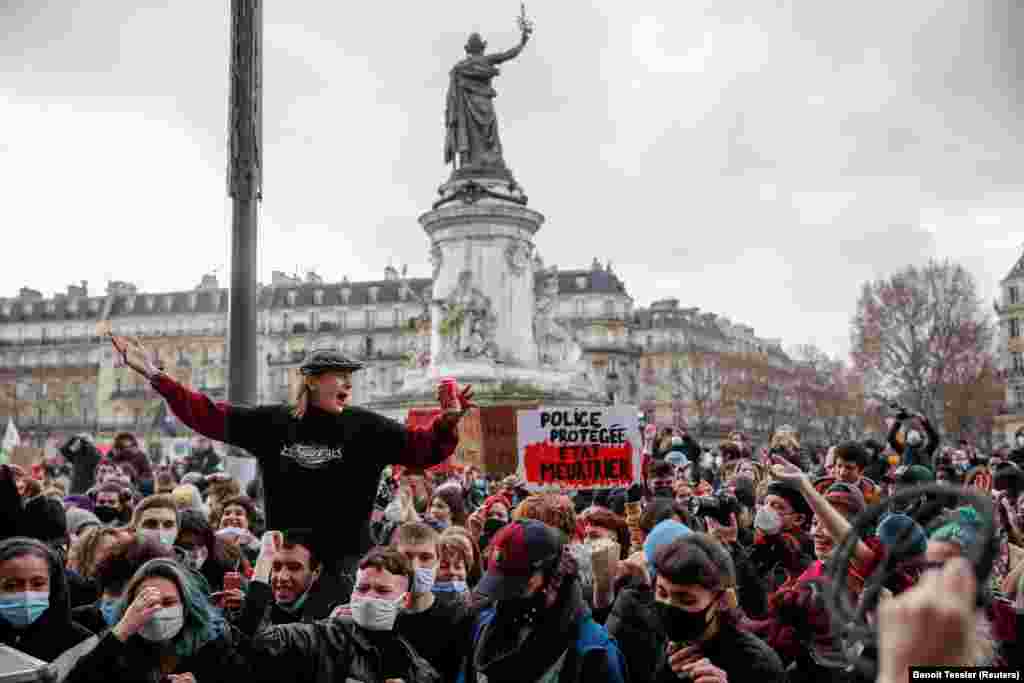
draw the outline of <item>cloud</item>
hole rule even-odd
[[[860,283],[930,257],[956,258],[973,270],[987,299],[1019,255],[1024,204],[1024,119],[1018,37],[1024,26],[1024,10],[1013,0],[972,3],[866,1],[856,5],[803,0],[745,4],[715,0],[670,4],[643,1],[568,8],[552,2],[528,7],[538,29],[520,57],[502,66],[495,100],[506,157],[536,209],[548,217],[536,240],[546,260],[569,268],[611,258],[639,305],[667,296],[754,326],[759,333],[795,345],[809,340],[841,353]],[[229,204],[225,192],[228,7],[217,3],[33,3],[17,0],[0,6],[0,22],[9,29],[0,50],[0,147],[5,195],[0,217],[20,255],[0,273],[0,294],[11,295],[27,283],[50,293],[75,280],[130,279],[152,288],[185,288],[228,257]],[[470,31],[479,30],[496,50],[516,42],[515,6],[455,0],[442,4],[348,6],[335,3],[277,3],[265,7],[265,198],[261,211],[261,274],[315,265],[330,276],[378,277],[389,261],[427,275],[427,239],[417,222],[450,170],[442,162],[444,96],[449,73]]]

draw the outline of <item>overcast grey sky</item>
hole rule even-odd
[[[535,0],[526,5],[537,31],[520,58],[503,66],[496,103],[507,160],[536,209],[548,216],[537,243],[547,263],[565,268],[586,266],[594,256],[612,260],[639,306],[666,295],[754,326],[758,334],[844,353],[859,283],[932,256],[957,258],[976,274],[989,301],[1024,243],[1024,129],[1021,56],[1013,47],[1024,21],[1016,0],[874,0],[646,1],[589,3]],[[83,278],[98,292],[109,278],[130,280],[149,290],[189,289],[211,268],[227,265],[229,205],[224,188],[228,37],[228,0],[0,1],[0,221],[5,239],[0,296],[12,296],[25,284],[50,293]],[[261,222],[261,274],[310,266],[329,279],[380,277],[388,261],[427,276],[427,240],[416,222],[443,180],[443,107],[447,76],[470,31],[479,30],[495,51],[517,41],[516,0],[340,3],[315,0],[265,1],[265,194]]]

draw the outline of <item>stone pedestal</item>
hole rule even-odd
[[[431,342],[431,355],[436,364],[450,364],[455,361],[494,361],[505,364],[529,367],[537,364],[537,351],[533,328],[535,306],[533,260],[533,237],[544,220],[540,213],[517,204],[482,201],[474,204],[449,204],[420,216],[420,222],[431,239],[431,253],[434,266]]]
[[[463,384],[473,384],[480,405],[537,401],[567,405],[596,405],[608,402],[587,377],[578,352],[551,353],[551,338],[562,339],[567,346],[575,344],[553,320],[553,297],[545,288],[535,292],[536,280],[533,238],[545,220],[542,214],[526,207],[526,197],[514,180],[489,177],[469,178],[455,177],[440,188],[441,199],[418,220],[430,239],[433,270],[433,288],[430,305],[430,366],[408,371],[402,390],[390,398],[374,402],[375,409],[393,411],[425,404],[436,405],[435,391],[438,378],[451,375]]]

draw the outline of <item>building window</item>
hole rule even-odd
[[[1014,400],[1015,406],[1019,408],[1024,407],[1024,386],[1016,386],[1013,388],[1014,396]]]
[[[379,288],[375,286],[369,288],[368,293],[370,303],[376,303],[378,300]]]
[[[289,291],[287,295],[288,305],[294,307],[296,303],[297,297],[297,292],[293,291]]]
[[[322,305],[324,298],[324,294],[323,290],[317,290],[314,294],[314,301],[316,305]]]
[[[1016,318],[1011,318],[1009,322],[1009,328],[1010,338],[1017,338],[1021,336],[1021,329],[1020,320]]]
[[[291,334],[290,315],[286,313],[283,316],[283,323],[282,330],[287,334]]]
[[[1024,353],[1020,352],[1012,352],[1011,354],[1012,368],[1014,372],[1024,372]]]
[[[311,329],[315,332],[320,330],[320,318],[319,313],[313,312],[311,315]]]
[[[373,329],[374,325],[374,312],[369,310],[365,312],[365,327],[368,329]]]
[[[577,299],[575,303],[575,314],[578,316],[584,316],[586,311],[586,305],[584,299]]]
[[[1019,291],[1017,286],[1013,285],[1008,288],[1008,296],[1009,304],[1013,305],[1019,303]]]
[[[586,289],[587,284],[587,280],[586,276],[576,277],[576,284],[577,288],[581,290]]]

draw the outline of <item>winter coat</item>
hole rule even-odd
[[[710,660],[711,664],[726,672],[729,682],[784,683],[787,679],[786,672],[778,655],[767,645],[753,634],[741,631],[732,623],[723,623],[716,634],[706,641],[700,643],[699,648],[702,655]],[[658,656],[654,661],[654,674],[651,680],[657,683],[676,683],[680,680],[677,674],[672,671],[668,663],[667,640],[659,633],[653,640],[657,641]]]
[[[367,632],[352,622],[335,619],[327,619],[308,624],[291,624],[264,629],[248,642],[245,653],[252,668],[250,683],[287,681],[294,683],[334,683],[339,681],[354,680],[364,683],[383,683],[385,664],[397,665],[389,656],[387,663]],[[417,654],[407,642],[399,636],[388,633],[396,640],[390,641],[404,656],[405,661],[397,664],[404,669],[399,677],[406,683],[440,683],[440,676],[432,666]]]
[[[65,572],[56,553],[38,541],[25,538],[12,538],[0,543],[0,553],[13,546],[32,547],[46,551],[50,567],[50,606],[34,623],[23,629],[15,628],[0,617],[0,643],[14,648],[43,661],[51,662],[64,652],[90,637],[92,633],[72,620],[70,603]]]
[[[631,683],[652,683],[655,671],[652,663],[656,661],[658,654],[656,638],[652,637],[660,628],[656,615],[651,606],[654,600],[652,588],[637,581],[633,586],[620,591],[617,596],[606,622],[606,627],[610,636],[617,640],[626,661]]]
[[[80,658],[72,668],[65,683],[107,683],[114,680],[118,683],[156,683],[162,679],[157,649],[137,635],[123,642],[108,631],[92,651]],[[178,674],[191,673],[199,683],[233,683],[250,680],[249,666],[238,653],[235,647],[236,639],[230,630],[219,637],[202,645],[196,653],[178,660],[172,672]]]

